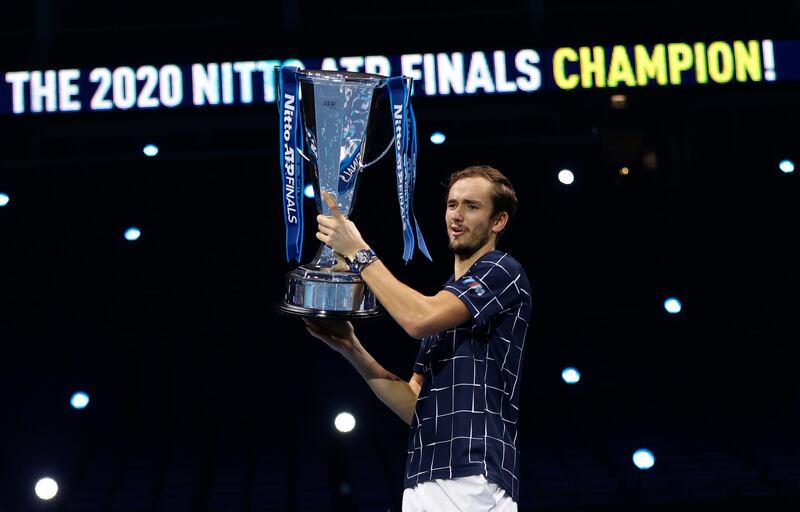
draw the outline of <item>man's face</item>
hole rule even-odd
[[[445,216],[450,250],[460,256],[469,257],[486,244],[491,239],[493,222],[492,215],[493,208],[492,201],[492,185],[490,181],[481,177],[468,177],[458,180],[451,188],[448,195],[446,212]]]

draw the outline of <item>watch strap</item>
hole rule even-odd
[[[353,259],[351,259],[345,256],[344,258],[351,272],[358,274],[368,265],[377,259],[377,254],[370,248],[358,250]]]

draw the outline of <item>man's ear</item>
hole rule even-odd
[[[496,217],[493,222],[492,227],[492,233],[498,234],[503,231],[507,224],[509,219],[508,213],[502,210]]]

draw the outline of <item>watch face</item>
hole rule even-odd
[[[369,254],[365,251],[359,251],[356,256],[357,261],[360,263],[365,263],[367,262],[369,258]]]

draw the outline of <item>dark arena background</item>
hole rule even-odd
[[[434,257],[404,263],[393,152],[364,172],[352,218],[393,274],[425,294],[435,294],[453,270],[444,227],[445,176],[467,165],[486,163],[508,174],[518,192],[521,207],[499,245],[525,265],[533,290],[533,313],[520,385],[521,511],[592,511],[797,510],[800,505],[800,386],[798,382],[798,228],[800,197],[800,1],[749,2],[597,0],[330,2],[313,1],[194,3],[37,0],[4,4],[0,25],[0,386],[0,511],[400,511],[408,427],[380,402],[346,361],[307,333],[302,321],[275,313],[291,263],[286,262],[273,67],[283,63],[412,74],[419,142],[415,211]],[[387,369],[408,380],[418,344],[388,316],[354,322],[360,340]],[[314,201],[305,199],[304,262],[316,251]],[[355,417],[355,429],[340,433],[333,420],[344,411]],[[374,119],[388,142],[388,117]]]

